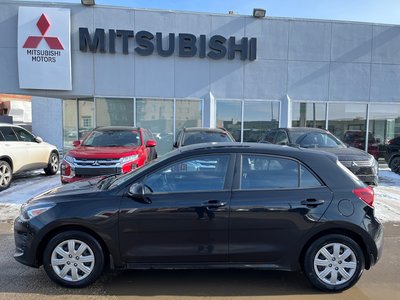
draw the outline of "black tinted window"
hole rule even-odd
[[[270,131],[268,132],[267,132],[265,136],[262,140],[263,141],[269,142],[270,143],[274,143],[274,139],[276,134],[276,131]]]
[[[181,192],[202,191],[214,191],[223,190],[229,162],[229,155],[214,155],[212,156],[207,156],[195,157],[174,163],[154,173],[146,178],[144,182],[146,193]]]
[[[223,132],[212,132],[202,131],[200,132],[186,132],[184,138],[182,145],[188,145],[201,143],[216,142],[231,142],[232,140],[228,135],[227,133]]]
[[[287,145],[288,143],[288,137],[285,131],[279,131],[277,134],[275,143],[281,145]]]
[[[297,188],[299,185],[299,163],[289,159],[275,157],[256,155],[243,155],[242,160],[242,171],[240,189],[265,189],[288,188]]]
[[[24,129],[16,127],[13,129],[19,141],[32,142],[36,141],[35,140],[34,136]]]
[[[315,187],[321,186],[321,184],[317,178],[306,168],[303,166],[301,166],[301,170],[300,175],[301,173],[300,185],[302,188],[306,188]]]
[[[7,127],[9,126],[5,127],[1,127],[0,129],[4,137],[5,141],[18,141],[18,139],[11,127]]]

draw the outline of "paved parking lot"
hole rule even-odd
[[[384,254],[380,262],[372,269],[365,272],[356,286],[340,294],[327,294],[317,291],[310,285],[302,274],[296,273],[249,270],[170,270],[126,271],[115,274],[107,274],[102,276],[99,281],[85,289],[69,289],[63,288],[51,282],[46,275],[43,268],[35,269],[21,265],[13,259],[14,243],[10,224],[0,222],[0,299],[70,299],[206,299],[348,299],[382,299],[387,300],[400,299],[400,256],[398,252],[400,245],[400,223],[385,223],[385,247]]]

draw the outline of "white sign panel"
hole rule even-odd
[[[18,18],[18,57],[19,87],[25,89],[37,89],[68,90],[72,90],[71,69],[70,28],[70,10],[63,8],[27,7],[20,7]]]

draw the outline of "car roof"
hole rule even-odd
[[[196,127],[189,127],[187,128],[183,128],[183,131],[188,132],[213,132],[222,133],[226,133],[227,131],[221,128],[214,128]]]
[[[278,128],[281,129],[294,132],[321,132],[325,133],[328,132],[327,130],[319,128],[307,127],[294,127],[290,128]]]
[[[15,127],[20,127],[20,126],[8,123],[1,123],[0,121],[0,126],[5,126],[12,127],[17,126]]]
[[[256,143],[223,142],[213,142],[209,143],[205,143],[189,145],[178,149],[182,153],[203,152],[245,152],[263,154],[278,155],[291,157],[296,158],[300,158],[304,156],[323,157],[330,156],[332,160],[337,160],[337,156],[333,154],[317,150],[286,146],[278,145],[274,144]]]
[[[126,126],[103,126],[101,127],[97,127],[93,130],[100,131],[109,131],[111,130],[118,131],[135,130],[140,131],[141,129],[140,127]]]

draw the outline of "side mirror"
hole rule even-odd
[[[37,143],[42,143],[43,141],[44,140],[40,137],[36,137],[35,140]]]
[[[74,147],[78,147],[81,143],[80,140],[76,140],[72,142],[72,144]]]
[[[154,140],[148,140],[146,144],[146,147],[155,147],[157,144],[158,143]]]
[[[144,203],[150,204],[151,202],[144,194],[144,188],[142,183],[135,183],[129,187],[128,196],[132,199],[139,202]]]

